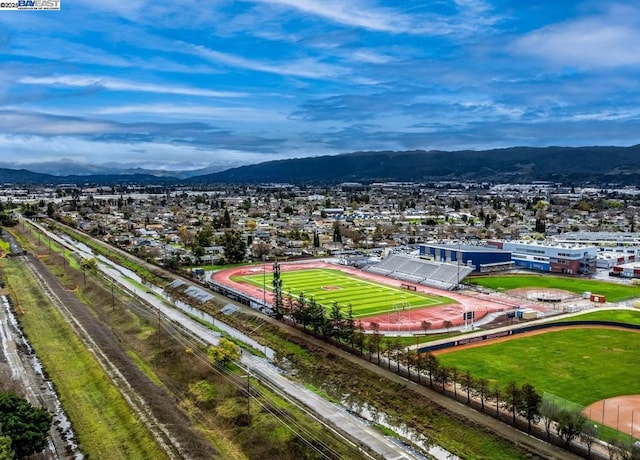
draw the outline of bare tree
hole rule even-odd
[[[579,436],[581,441],[587,446],[587,459],[591,458],[591,452],[592,446],[598,436],[598,428],[596,424],[590,423],[585,423],[585,424]]]
[[[552,424],[556,421],[557,417],[559,411],[557,406],[552,402],[548,400],[543,400],[540,405],[540,414],[543,418],[545,430],[547,434],[547,439],[550,440],[551,436],[551,432]]]

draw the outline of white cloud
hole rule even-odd
[[[322,17],[341,24],[363,28],[371,30],[399,33],[409,31],[412,18],[389,8],[377,8],[366,5],[359,1],[327,0],[254,0],[259,2],[280,5],[296,9],[300,11]]]
[[[0,134],[0,150],[3,151],[2,161],[23,164],[52,161],[58,161],[63,158],[82,163],[100,164],[114,162],[126,163],[136,166],[171,169],[173,165],[191,162],[196,167],[215,166],[228,167],[265,161],[274,158],[258,152],[246,152],[223,148],[205,150],[200,147],[165,143],[152,143],[100,142],[68,136],[51,137],[31,136],[20,136]]]
[[[339,67],[322,63],[310,58],[296,60],[296,61],[273,63],[267,63],[209,49],[205,47],[196,45],[189,45],[192,50],[198,55],[211,61],[234,67],[242,68],[250,70],[287,76],[317,79],[330,78],[334,78],[343,73],[343,69]]]
[[[244,97],[247,93],[223,91],[218,91],[196,88],[135,82],[101,77],[70,75],[65,76],[43,77],[31,77],[27,76],[19,79],[20,83],[25,84],[49,86],[88,87],[96,87],[116,91],[139,92],[146,92],[164,94],[174,94],[192,96],[230,98]]]
[[[208,119],[225,120],[254,122],[255,121],[283,121],[287,119],[287,115],[278,111],[246,107],[217,107],[201,105],[148,104],[142,104],[138,105],[126,105],[106,107],[100,109],[92,113],[100,115],[146,114],[157,115],[168,115],[177,117],[184,116],[188,118],[196,116],[200,119]]]
[[[614,6],[604,13],[561,23],[550,25],[534,31],[517,40],[512,48],[515,53],[537,56],[541,59],[563,67],[573,67],[581,69],[601,69],[640,65],[640,55],[634,45],[640,42],[640,11],[630,8]]]
[[[42,114],[34,113],[7,111],[2,111],[0,114],[0,130],[9,133],[19,133],[27,135],[35,134],[44,136],[49,135],[55,136],[62,135],[75,135],[90,134],[106,131],[112,128],[112,124],[98,120],[86,120],[67,118],[45,117]]]
[[[398,8],[375,6],[370,2],[366,2],[359,0],[346,1],[342,0],[252,0],[256,2],[293,8],[301,12],[317,16],[339,24],[376,31],[396,34],[401,33],[420,35],[437,35],[458,34],[467,35],[476,33],[482,28],[495,24],[499,19],[491,12],[492,8],[489,3],[484,0],[455,0],[458,12],[451,16],[432,13],[422,13],[408,14],[403,12]],[[397,2],[398,7],[404,6],[404,2]],[[425,4],[421,7],[429,7],[434,5]]]

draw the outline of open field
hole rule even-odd
[[[640,310],[596,310],[570,318],[577,320],[592,320],[603,321],[618,322],[630,324],[640,324]]]
[[[580,294],[584,292],[589,292],[605,296],[607,301],[612,302],[617,302],[640,296],[640,286],[629,286],[579,278],[575,278],[541,275],[507,275],[503,276],[496,276],[476,277],[468,279],[468,283],[478,285],[496,290],[505,291],[520,288],[541,288],[560,289]]]
[[[307,298],[314,297],[317,302],[329,309],[334,301],[344,308],[351,303],[354,318],[360,318],[392,312],[399,308],[410,309],[427,308],[454,302],[450,298],[432,296],[401,289],[354,277],[338,270],[324,269],[308,269],[282,272],[283,293],[290,293],[297,297],[302,291]],[[263,274],[254,274],[234,278],[262,288],[264,279]],[[271,275],[267,279],[267,288],[270,289]]]
[[[640,394],[640,382],[637,371],[637,356],[640,349],[640,336],[637,332],[600,328],[576,328],[550,332],[442,354],[437,357],[445,366],[455,366],[461,369],[469,369],[474,376],[487,378],[502,385],[512,380],[520,384],[531,383],[538,391],[551,393],[584,406],[614,396]]]
[[[79,439],[86,454],[98,458],[165,458],[164,452],[160,449],[119,392],[106,375],[104,370],[80,340],[66,321],[50,303],[21,264],[7,259],[1,266],[19,302],[20,309],[25,312],[19,320],[38,355],[46,366],[48,374],[54,383]]]

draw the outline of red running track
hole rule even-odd
[[[459,326],[464,324],[463,313],[474,311],[476,321],[493,312],[510,310],[517,306],[523,306],[537,309],[541,308],[530,305],[525,305],[520,301],[513,299],[502,299],[493,298],[489,295],[467,295],[456,292],[442,290],[405,281],[395,279],[345,266],[321,262],[312,261],[303,263],[280,263],[280,271],[289,271],[319,268],[328,268],[351,274],[359,278],[374,281],[378,283],[399,288],[403,285],[415,286],[417,292],[425,293],[436,297],[441,296],[452,299],[453,303],[433,307],[395,312],[359,319],[363,327],[371,330],[371,323],[377,323],[381,331],[422,331],[422,321],[431,322],[430,329],[442,329],[446,321],[450,322],[452,326]],[[257,299],[265,298],[267,303],[272,303],[274,297],[270,291],[264,292],[262,288],[241,282],[233,281],[231,277],[247,275],[264,274],[266,284],[270,286],[272,279],[272,263],[232,268],[216,272],[212,275],[212,279],[217,283],[237,290]]]

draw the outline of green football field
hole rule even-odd
[[[306,298],[313,297],[328,310],[335,301],[345,310],[348,304],[351,304],[354,318],[362,318],[392,312],[399,308],[410,309],[426,308],[445,304],[454,303],[451,299],[439,296],[433,296],[388,286],[352,276],[338,270],[326,269],[308,269],[281,273],[283,295],[290,293],[296,298],[303,291]],[[263,287],[263,274],[234,277],[234,281],[243,281],[259,287]],[[271,289],[272,279],[270,275],[267,279],[267,289]]]

